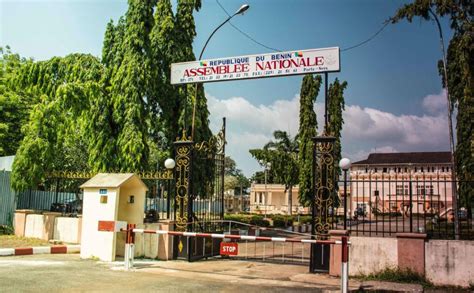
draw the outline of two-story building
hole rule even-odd
[[[441,214],[452,207],[452,184],[451,177],[452,159],[450,152],[414,152],[410,153],[371,153],[367,159],[353,163],[350,170],[350,191],[351,191],[349,212],[352,217],[356,214],[362,216],[370,213],[407,213],[411,205],[413,214],[432,213]]]

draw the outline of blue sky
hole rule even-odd
[[[345,128],[343,132],[343,153],[354,160],[361,159],[370,152],[441,150],[449,150],[445,103],[436,64],[441,55],[437,30],[434,23],[416,19],[412,24],[405,22],[388,26],[372,41],[360,47],[341,53],[341,72],[330,76],[330,81],[337,77],[349,83],[346,94]],[[264,45],[282,50],[294,50],[338,46],[344,49],[365,40],[379,30],[385,20],[407,1],[388,1],[366,0],[355,1],[279,0],[247,0],[251,7],[245,15],[235,17],[231,22]],[[105,25],[111,19],[117,20],[127,9],[126,1],[111,0],[15,1],[0,0],[0,46],[10,45],[14,51],[24,56],[42,60],[75,52],[89,53],[100,56]],[[248,176],[260,168],[249,154],[247,149],[260,147],[270,139],[274,130],[283,129],[294,135],[298,128],[298,97],[302,76],[205,84],[205,88],[208,95],[212,129],[217,129],[222,116],[228,117],[228,152]],[[207,47],[204,58],[211,58],[270,52],[247,38],[227,24],[218,31]],[[227,16],[214,0],[203,0],[203,8],[195,15],[198,36],[195,41],[195,51],[197,55],[208,36]],[[220,0],[222,5],[230,12],[235,11],[244,1]],[[321,90],[316,108],[320,121],[324,99]],[[445,37],[448,41],[452,34],[447,20],[442,20]]]

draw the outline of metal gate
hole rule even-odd
[[[196,143],[183,132],[182,138],[175,143],[176,157],[176,190],[175,207],[176,231],[211,232],[223,232],[222,221],[224,217],[224,173],[225,151],[225,117],[222,127],[218,134],[212,137],[207,141]],[[181,236],[175,236],[174,247],[174,258],[186,259],[191,261],[220,254],[219,249],[221,239],[215,239],[199,242],[197,238],[192,239]]]

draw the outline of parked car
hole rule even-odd
[[[360,207],[357,207],[354,211],[354,218],[357,219],[359,217],[366,217],[367,215],[367,213],[364,208]]]
[[[68,213],[75,214],[82,214],[82,200],[76,199],[72,199],[70,200],[66,200],[65,202],[61,203],[53,203],[51,206],[50,210],[54,212]]]

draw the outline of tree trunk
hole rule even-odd
[[[292,215],[292,187],[291,185],[288,189],[288,211],[289,215]]]

